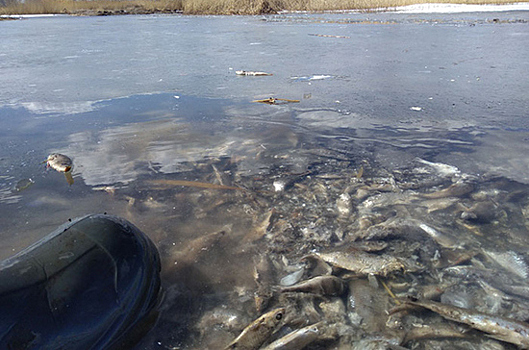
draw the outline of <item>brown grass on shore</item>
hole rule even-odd
[[[5,6],[0,6],[0,15],[17,14],[67,14],[80,15],[125,14],[152,13],[178,12],[183,9],[182,0],[27,0],[23,3],[14,1]]]
[[[388,9],[402,6],[425,3],[446,3],[469,4],[510,4],[518,1],[500,0],[284,0],[288,3],[284,8],[285,10],[294,11],[306,11],[319,12],[328,11],[347,10],[354,9],[359,10],[382,9]]]
[[[184,14],[247,15],[275,13],[282,10],[293,11],[302,11],[317,12],[339,10],[366,10],[382,8],[394,8],[400,6],[422,3],[448,3],[471,4],[508,4],[513,3],[517,1],[499,0],[27,0],[23,3],[15,0],[4,0],[4,7],[0,1],[0,15],[13,14],[70,14],[87,15],[161,13],[183,12]]]

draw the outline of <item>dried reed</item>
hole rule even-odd
[[[108,14],[129,14],[175,12],[182,12],[186,14],[240,15],[248,15],[274,13],[282,10],[293,11],[302,11],[317,12],[339,10],[364,10],[390,8],[412,4],[425,3],[493,4],[509,4],[517,1],[499,0],[28,0],[21,2],[14,0],[0,0],[0,15],[13,14],[77,14],[81,15]]]

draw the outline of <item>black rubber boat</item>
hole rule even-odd
[[[160,261],[158,251],[150,239],[131,223],[121,218],[105,215],[88,215],[63,225],[47,236],[9,259],[0,262],[0,349],[77,349],[129,349],[153,326],[157,316],[157,307],[160,290]]]

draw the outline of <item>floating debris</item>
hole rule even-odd
[[[299,100],[287,99],[270,97],[270,98],[258,100],[254,100],[251,102],[263,103],[272,105],[284,103],[298,103],[301,101]]]

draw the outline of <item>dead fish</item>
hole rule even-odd
[[[243,188],[231,186],[227,186],[215,184],[196,181],[163,179],[158,180],[149,180],[145,183],[152,185],[152,189],[158,190],[162,190],[176,187],[181,186],[185,187],[204,188],[208,189],[231,190],[244,190]]]
[[[58,153],[54,153],[49,155],[46,161],[47,163],[47,167],[50,167],[59,172],[67,172],[72,170],[73,168],[73,163],[71,159],[67,156]]]
[[[529,349],[529,324],[512,319],[488,314],[469,309],[462,308],[437,302],[424,300],[407,300],[404,304],[416,306],[430,310],[449,320],[469,325],[473,328],[481,331],[487,333],[489,337],[516,345],[522,349]]]
[[[256,241],[262,238],[267,232],[271,224],[271,220],[276,210],[272,209],[259,218],[254,218],[260,221],[244,236],[242,240],[244,243],[248,243]]]
[[[224,348],[226,350],[232,349],[245,350],[257,350],[280,326],[285,315],[285,308],[278,308],[267,313],[261,316],[248,325],[234,341]]]
[[[468,336],[460,330],[456,329],[452,326],[448,325],[443,325],[439,324],[434,327],[426,325],[417,325],[409,331],[406,334],[401,344],[404,345],[409,342],[415,340],[429,339],[452,338],[464,338]]]
[[[500,252],[496,252],[487,250],[483,250],[484,253],[493,260],[499,265],[509,272],[525,280],[529,277],[529,267],[523,256],[513,251]]]
[[[341,295],[345,292],[346,288],[345,284],[342,279],[331,275],[325,276],[318,276],[291,286],[281,288],[279,292],[300,292],[311,293],[320,295],[337,296]]]
[[[360,250],[367,252],[378,252],[383,250],[387,248],[388,244],[387,242],[381,241],[359,241],[354,243],[354,248]]]
[[[475,204],[469,209],[465,208],[462,210],[464,210],[461,214],[462,219],[474,222],[481,223],[489,223],[494,220],[495,220],[498,215],[497,205],[490,201],[486,201],[484,202],[479,202]]]
[[[53,169],[59,172],[63,172],[69,185],[72,185],[74,182],[74,180],[71,173],[73,169],[73,163],[71,159],[67,156],[62,154],[54,153],[49,155],[46,161],[47,167],[51,167]]]
[[[318,339],[320,334],[320,329],[324,323],[323,321],[294,331],[266,346],[262,350],[300,350]]]
[[[269,301],[273,294],[271,286],[273,285],[274,279],[274,269],[271,260],[267,254],[262,254],[257,262],[254,267],[253,274],[254,280],[257,285],[257,289],[254,295],[254,299],[257,312],[261,313],[267,306]]]
[[[456,238],[444,233],[443,233],[436,229],[423,223],[418,226],[426,233],[436,242],[441,246],[447,248],[454,248],[459,247],[460,243]]]
[[[379,275],[384,277],[392,273],[405,270],[404,264],[396,258],[392,256],[384,254],[376,255],[357,250],[349,252],[338,251],[326,253],[316,253],[315,256],[332,265],[332,266],[351,271],[359,275],[364,276],[370,274]]]
[[[468,194],[474,190],[474,184],[470,182],[466,181],[459,181],[446,188],[432,193],[423,194],[421,195],[423,198],[436,199],[451,197],[462,197]]]
[[[204,235],[190,241],[186,242],[184,249],[178,251],[173,253],[173,258],[176,264],[191,264],[196,262],[202,254],[206,252],[216,245],[220,240],[223,236],[224,237],[228,231],[229,233],[230,227],[226,227],[226,228],[219,231]]]
[[[457,167],[442,163],[436,163],[427,161],[420,158],[416,158],[417,161],[424,164],[429,166],[435,170],[440,176],[446,177],[450,176],[459,175],[460,171]]]
[[[425,207],[427,208],[427,212],[430,213],[437,211],[446,209],[458,202],[460,200],[457,198],[453,198],[449,197],[447,198],[431,199],[423,201],[420,205]]]
[[[419,298],[423,299],[434,300],[439,300],[440,296],[450,287],[451,287],[456,283],[450,282],[445,282],[441,284],[431,284],[420,286],[417,294]]]

